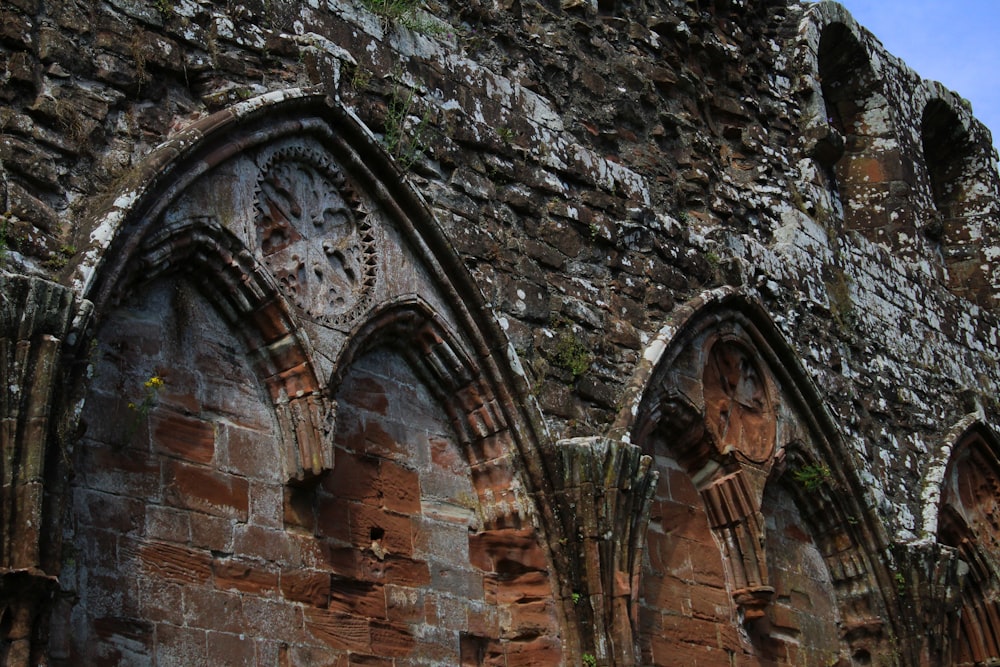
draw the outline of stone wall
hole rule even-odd
[[[997,434],[1000,179],[990,135],[959,96],[909,70],[836,4],[759,0],[375,2],[12,1],[0,7],[0,155],[4,352],[1,654],[9,664],[678,664],[978,664],[998,657],[995,490],[1000,478]]]

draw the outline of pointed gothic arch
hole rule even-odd
[[[718,546],[731,608],[755,641],[752,650],[773,659],[792,659],[780,637],[773,611],[778,576],[769,565],[767,527],[773,508],[763,506],[763,498],[789,498],[801,538],[822,560],[826,573],[816,581],[827,581],[840,623],[830,623],[824,630],[846,655],[862,660],[885,649],[900,631],[892,578],[879,557],[888,544],[851,461],[851,455],[837,437],[837,431],[799,362],[759,303],[728,287],[709,292],[679,309],[648,349],[627,393],[627,401],[615,424],[616,433],[655,458],[667,483],[658,492],[660,531],[668,537],[675,532],[691,541],[686,550],[705,551],[705,537],[710,534]],[[671,583],[648,569],[642,576],[662,587]],[[656,543],[651,535],[648,548],[654,566]],[[660,562],[677,549],[663,545]],[[654,642],[650,659],[659,665]],[[668,525],[683,516],[682,528]],[[735,652],[737,645],[712,647]],[[646,587],[646,595],[655,596],[657,591]]]
[[[976,418],[970,421],[953,441],[944,475],[940,481],[940,503],[937,514],[936,537],[941,545],[951,548],[964,565],[960,570],[964,575],[954,609],[949,609],[949,644],[943,656],[949,665],[973,665],[988,664],[1000,659],[1000,568],[996,555],[1000,546],[1000,531],[996,527],[996,517],[1000,511],[1000,439],[992,428]]]
[[[218,425],[199,425],[198,399],[182,395],[197,362],[185,357],[171,405],[173,423],[193,434],[194,452],[176,439],[164,448],[159,409],[149,451],[126,455],[118,478],[84,479],[77,494],[103,499],[118,480],[137,483],[144,473],[167,481],[139,491],[147,512],[174,513],[184,525],[197,521],[198,538],[155,532],[153,546],[131,537],[120,564],[122,571],[151,573],[162,559],[188,561],[189,571],[158,569],[150,575],[168,590],[187,587],[209,599],[226,597],[218,575],[202,576],[228,566],[231,541],[251,532],[272,550],[243,574],[260,583],[281,569],[278,598],[291,605],[307,605],[307,636],[299,639],[301,652],[318,643],[364,655],[404,654],[414,646],[413,634],[391,618],[339,618],[328,609],[333,600],[383,582],[369,578],[382,571],[380,549],[346,543],[362,537],[330,529],[339,507],[328,488],[311,509],[301,499],[335,478],[334,439],[339,436],[334,397],[358,361],[403,336],[410,345],[394,346],[446,412],[478,486],[503,477],[512,497],[482,494],[485,520],[469,545],[475,567],[461,573],[467,586],[478,577],[531,577],[546,610],[518,606],[527,635],[501,647],[490,639],[500,630],[471,630],[461,641],[462,656],[530,650],[533,642],[555,657],[576,641],[565,620],[566,582],[540,574],[562,569],[552,506],[537,500],[551,488],[538,446],[546,436],[511,347],[441,228],[372,136],[351,114],[319,93],[288,91],[254,99],[200,121],[154,152],[134,176],[136,187],[117,197],[90,229],[90,243],[72,274],[74,287],[95,305],[96,329],[150,294],[157,298],[156,322],[169,323],[177,312],[167,294],[193,295],[193,312],[222,319],[206,335],[240,340],[226,353],[249,363],[236,377],[255,378],[274,411],[275,425],[251,418],[253,405],[225,406]],[[366,559],[361,579],[306,592],[298,588],[324,575],[287,558],[307,533],[332,553]],[[68,622],[94,626],[79,636],[128,632],[128,614],[105,618],[100,610]],[[268,456],[268,432],[278,443],[279,463],[261,479],[246,475],[251,456]],[[85,514],[70,527],[91,541],[105,532]],[[228,460],[219,459],[211,440],[232,430],[243,438],[225,443]],[[151,651],[152,634],[137,615],[138,651]],[[106,460],[133,448],[127,443],[100,449]],[[132,606],[150,605],[145,592],[123,594]],[[182,495],[198,487],[211,496],[187,502]],[[212,525],[232,537],[203,537]],[[277,466],[284,499],[271,481]],[[371,527],[372,544],[388,529]],[[257,431],[243,439],[244,421]],[[427,567],[418,563],[403,570],[412,573]],[[359,627],[367,639],[353,645]],[[399,509],[379,507],[382,517]],[[122,503],[133,504],[126,489]]]

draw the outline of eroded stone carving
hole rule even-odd
[[[714,435],[720,451],[724,452],[733,448],[755,462],[763,462],[769,458],[774,449],[776,426],[764,380],[745,348],[732,340],[720,340],[713,345],[707,357],[704,375],[704,393],[707,425]]]
[[[336,325],[350,321],[371,299],[377,275],[376,243],[374,233],[360,199],[343,174],[326,156],[315,150],[303,147],[290,147],[275,152],[262,170],[257,186],[257,239],[264,261],[273,273],[289,300],[310,317],[327,324]]]

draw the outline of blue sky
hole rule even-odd
[[[889,52],[901,58],[924,79],[937,80],[972,102],[973,114],[991,130],[995,146],[1000,144],[1000,0],[839,0],[855,19],[875,35]]]

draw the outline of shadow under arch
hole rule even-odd
[[[737,614],[752,636],[761,637],[758,649],[767,652],[766,625],[774,593],[768,562],[762,502],[767,489],[779,484],[790,490],[803,485],[797,478],[809,479],[808,490],[800,489],[791,494],[830,574],[842,626],[827,629],[843,638],[851,654],[861,658],[885,651],[905,630],[892,574],[883,561],[888,539],[837,428],[795,354],[760,303],[731,287],[708,292],[677,309],[647,350],[627,390],[627,400],[614,425],[617,436],[642,448],[645,453],[675,460],[697,491],[727,568],[727,583]],[[764,440],[733,436],[736,425],[745,434],[754,430],[765,433]],[[717,376],[717,367],[727,367],[729,375]]]

